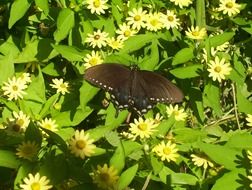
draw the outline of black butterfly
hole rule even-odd
[[[119,64],[111,63],[102,64],[91,67],[85,71],[84,79],[90,83],[101,88],[110,93],[112,101],[117,110],[127,109],[131,110],[133,109],[137,111],[140,115],[146,112],[159,102],[164,103],[174,103],[181,102],[184,97],[182,91],[164,77],[160,75],[153,72],[144,70],[140,70],[135,66],[129,68]]]

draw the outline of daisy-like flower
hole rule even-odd
[[[223,14],[228,14],[228,16],[230,16],[238,14],[240,11],[241,5],[237,4],[236,1],[237,0],[220,0],[220,4],[218,10],[223,12]]]
[[[134,135],[131,133],[124,131],[119,134],[128,139],[135,140],[135,135]]]
[[[107,38],[107,43],[112,49],[117,50],[121,49],[123,46],[123,40],[116,39],[113,37],[109,38]]]
[[[207,49],[203,48],[203,52],[202,55],[203,59],[200,61],[208,63],[208,55],[206,50]],[[214,47],[211,47],[210,52],[210,56],[209,57],[214,57],[216,55],[217,51]]]
[[[48,190],[52,188],[53,186],[48,184],[50,183],[50,180],[45,176],[39,176],[41,175],[39,173],[34,174],[36,175],[32,175],[31,173],[27,175],[29,176],[23,179],[24,183],[25,184],[20,184],[20,188],[23,190]]]
[[[69,89],[69,84],[68,82],[64,82],[62,78],[60,79],[54,78],[56,79],[52,79],[53,84],[50,84],[51,87],[57,89],[57,93],[61,93],[61,94],[65,95],[65,93],[69,93],[68,87]]]
[[[162,117],[164,116],[160,115],[160,113],[157,113],[154,119],[154,123],[156,124],[160,124],[162,119],[164,118]]]
[[[58,131],[57,127],[59,126],[57,125],[55,120],[53,120],[50,118],[48,118],[50,119],[46,118],[40,122],[38,122],[38,124],[39,126],[48,130],[54,131],[52,132]]]
[[[201,28],[201,30],[197,25],[194,29],[194,26],[190,26],[192,27],[187,29],[189,30],[185,32],[188,38],[199,40],[205,38],[207,34],[206,30],[205,28]]]
[[[87,54],[85,58],[84,59],[85,62],[84,65],[86,69],[91,67],[97,65],[101,64],[103,61],[103,60],[100,55],[98,51],[92,51],[91,54]]]
[[[247,177],[251,182],[252,180],[252,175],[248,175]],[[251,189],[252,187],[252,181],[249,186]],[[252,169],[248,172],[251,174],[252,174]]]
[[[176,5],[178,5],[180,8],[187,7],[191,4],[192,4],[192,0],[169,0],[172,2]]]
[[[161,20],[161,13],[157,12],[153,13],[149,13],[146,17],[146,29],[150,31],[155,31],[155,32],[161,29],[162,29],[163,25],[163,24]]]
[[[109,34],[106,32],[101,32],[101,30],[99,29],[92,34],[88,34],[88,36],[86,40],[84,41],[90,43],[90,46],[94,47],[92,48],[99,47],[97,48],[105,47],[107,45],[106,40],[107,42],[107,38]]]
[[[225,79],[226,76],[229,75],[232,69],[229,62],[228,64],[224,58],[221,59],[221,61],[217,55],[215,58],[215,60],[210,60],[208,66],[211,68],[207,69],[209,72],[209,77],[212,77],[214,82],[215,80],[216,82],[216,78],[220,83],[221,81],[221,80]]]
[[[84,130],[78,131],[80,130],[76,130],[74,135],[69,141],[69,146],[70,152],[76,156],[77,157],[81,157],[79,158],[84,159],[86,156],[89,157],[96,151],[94,151],[96,147],[93,143],[94,141],[94,140],[89,138],[89,134],[88,133],[86,134],[85,135]]]
[[[247,114],[246,121],[248,122],[247,125],[251,127],[252,127],[252,114]]]
[[[171,105],[169,105],[169,108],[167,105],[166,109],[166,113],[167,113],[169,117],[173,115],[174,115],[176,121],[184,121],[186,119],[187,115],[187,114],[182,107],[180,110],[178,107],[178,105],[175,105],[174,107]]]
[[[102,168],[99,164],[97,167],[97,170],[95,170],[89,175],[92,177],[93,181],[99,188],[104,189],[111,190],[116,189],[117,182],[119,178],[117,170],[112,166],[108,167],[107,163],[106,165],[105,163]]]
[[[30,73],[22,73],[20,77],[19,75],[19,78],[24,84],[31,83],[31,80]]]
[[[93,14],[95,13],[99,15],[101,14],[105,14],[105,10],[109,8],[108,7],[107,4],[106,4],[108,0],[86,0],[87,5],[88,4],[87,8],[90,9],[91,13]]]
[[[13,76],[12,79],[8,78],[8,82],[4,82],[2,88],[3,92],[4,90],[4,95],[6,95],[10,101],[14,99],[15,100],[20,99],[18,98],[23,99],[23,95],[27,94],[26,93],[24,90],[28,87],[20,78],[15,78],[17,77]]]
[[[166,14],[161,14],[161,20],[165,28],[168,30],[171,28],[178,28],[179,24],[180,26],[179,21],[179,20],[180,19],[176,18],[176,16],[173,11],[167,10]]]
[[[178,150],[176,147],[176,144],[171,142],[172,141],[168,141],[166,144],[164,141],[161,141],[161,143],[155,146],[152,150],[152,152],[156,153],[157,155],[157,156],[161,157],[161,159],[162,161],[167,160],[168,162],[173,161],[175,162],[178,157],[179,157]]]
[[[248,150],[247,152],[247,156],[250,162],[251,165],[252,163],[252,152]]]
[[[203,166],[204,169],[207,169],[208,165],[209,167],[213,167],[214,165],[213,163],[205,158],[200,157],[195,155],[196,154],[192,154],[192,156],[191,154],[192,160],[194,164],[195,165],[199,167]]]
[[[127,24],[133,27],[131,28],[134,29],[140,30],[140,29],[145,27],[146,17],[146,15],[147,11],[143,10],[142,7],[137,9],[135,8],[133,8],[133,10],[128,12],[129,17],[126,18],[126,20],[128,21]]]
[[[143,118],[141,117],[138,119],[140,120],[134,119],[134,123],[130,123],[129,125],[130,125],[129,131],[135,136],[135,138],[139,136],[141,139],[146,138],[150,138],[151,135],[156,131],[155,128],[159,125],[154,123],[156,122],[152,119],[148,119],[150,118],[143,120]]]
[[[29,141],[25,142],[21,143],[23,144],[18,145],[16,154],[19,158],[22,158],[27,159],[31,161],[35,158],[38,152],[39,148],[38,143],[37,145],[35,141],[30,142],[32,141]]]
[[[230,46],[229,42],[227,42],[223,43],[223,44],[216,47],[216,49],[217,51],[228,52],[229,44]]]
[[[14,113],[12,113],[14,117],[15,118],[10,118],[9,121],[14,122],[15,122],[15,124],[19,126],[24,132],[25,130],[28,126],[30,122],[30,117],[22,112],[23,111],[19,111],[18,113],[14,111],[12,112]]]
[[[120,25],[119,24],[119,28],[120,29],[116,30],[116,32],[118,35],[117,39],[120,40],[124,41],[125,40],[126,40],[131,36],[135,35],[137,32],[137,31],[132,29],[130,26],[125,23],[124,23]]]

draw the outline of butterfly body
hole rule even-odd
[[[128,68],[122,65],[113,63],[108,63],[90,67],[92,68],[87,69],[84,78],[86,80],[90,83],[103,89],[111,94],[111,99],[116,108],[120,110],[127,109],[136,111],[140,114],[145,113],[149,110],[153,108],[153,106],[159,102],[162,103],[172,103],[181,102],[183,98],[183,93],[177,87],[164,77],[160,75],[150,71],[140,70],[136,67]]]

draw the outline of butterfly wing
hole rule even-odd
[[[107,91],[111,94],[112,101],[117,108],[122,109],[127,108],[129,107],[128,102],[128,101],[130,94],[130,76],[131,72],[128,68],[124,66],[119,64],[108,63],[106,64],[102,64],[91,67],[85,71],[84,79],[95,86],[99,87]]]
[[[134,102],[134,104],[133,108],[139,112],[141,113],[145,113],[146,112],[153,107],[156,103],[160,102],[165,103],[174,103],[181,102],[184,96],[180,89],[164,77],[160,75],[153,72],[147,71],[132,71],[134,72],[131,90],[132,98]]]
[[[149,88],[145,89],[147,96],[151,102],[152,101],[158,103],[158,102],[167,103],[177,103],[182,101],[184,97],[184,96],[181,90],[167,79],[161,75],[158,74],[153,72],[147,71],[138,71],[141,76],[141,79],[142,77],[144,82],[141,83],[145,83],[149,86],[147,87]]]

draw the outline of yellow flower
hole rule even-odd
[[[19,78],[24,84],[31,83],[31,80],[30,73],[22,73],[20,77],[19,75]]]
[[[127,22],[128,20],[127,24],[132,26],[133,29],[141,30],[140,29],[145,27],[146,15],[147,11],[143,11],[142,7],[137,9],[135,8],[133,8],[133,10],[129,12],[128,13],[129,17],[126,18]]]
[[[241,5],[237,4],[236,1],[237,0],[220,0],[220,4],[218,10],[218,11],[222,11],[224,15],[225,14],[228,14],[228,16],[236,15],[237,14],[240,12]]]
[[[4,95],[6,95],[10,101],[14,99],[15,100],[20,99],[18,98],[23,99],[23,95],[24,95],[27,93],[23,91],[28,87],[20,78],[15,79],[17,78],[15,76],[11,78],[13,79],[8,78],[8,82],[4,82],[2,88],[3,92],[4,90]]]
[[[252,152],[248,150],[247,152],[247,156],[250,161],[250,164],[252,164]]]
[[[179,24],[180,26],[179,21],[179,20],[180,19],[176,18],[176,16],[173,11],[167,10],[166,14],[161,14],[161,20],[165,28],[168,30],[171,28],[178,28]]]
[[[93,143],[94,141],[94,140],[89,138],[89,134],[88,133],[86,134],[85,135],[84,130],[78,131],[80,130],[76,130],[74,135],[69,141],[69,146],[70,152],[76,156],[77,157],[79,157],[83,159],[87,156],[89,157],[93,154],[96,147]]]
[[[102,168],[100,165],[97,166],[97,170],[95,170],[89,175],[92,177],[93,181],[99,188],[108,190],[112,190],[116,189],[117,182],[119,178],[117,170],[112,166],[108,167],[107,163],[106,165],[105,163]]]
[[[19,158],[22,158],[27,159],[31,161],[34,159],[38,152],[39,148],[35,141],[28,141],[26,142],[21,143],[23,144],[18,145],[16,154]]]
[[[30,121],[30,117],[22,112],[23,111],[19,111],[18,113],[14,111],[13,110],[13,114],[14,118],[10,118],[9,120],[13,122],[15,122],[15,124],[20,126],[20,129],[21,127],[24,132],[25,130],[29,125]]]
[[[151,135],[156,131],[155,128],[159,125],[154,123],[156,122],[152,119],[145,119],[144,121],[142,117],[140,117],[139,120],[135,119],[134,118],[134,123],[132,123],[128,124],[130,125],[129,132],[130,130],[131,134],[135,136],[135,138],[139,136],[141,139],[146,138],[150,138]]]
[[[246,124],[251,127],[252,127],[252,115],[251,114],[247,114],[247,115],[246,119],[248,123]]]
[[[105,10],[109,8],[108,7],[107,4],[106,4],[108,0],[86,0],[87,5],[88,4],[87,8],[90,9],[91,13],[93,14],[95,13],[99,15],[101,14],[105,14]]]
[[[42,176],[42,178],[39,173],[37,173],[34,175],[32,175],[31,173],[27,175],[29,176],[23,179],[24,183],[25,184],[21,184],[20,187],[23,190],[48,190],[52,188],[53,186],[51,185],[47,185],[51,182],[50,181],[46,176]]]
[[[160,124],[162,119],[163,119],[163,116],[160,115],[160,113],[157,113],[154,119],[154,123],[156,124]]]
[[[216,56],[214,61],[212,60],[211,59],[208,65],[211,68],[207,69],[209,72],[209,77],[212,77],[214,82],[215,80],[216,82],[216,78],[220,83],[221,81],[221,80],[225,79],[225,76],[229,75],[232,69],[230,66],[230,63],[226,63],[226,60],[223,58],[220,60],[218,56]]]
[[[117,35],[118,34],[120,35],[116,38],[119,40],[123,40],[123,41],[128,39],[130,37],[136,34],[137,32],[137,31],[132,29],[130,26],[125,23],[124,23],[120,25],[119,24],[119,28],[120,29],[116,30]]]
[[[161,29],[162,29],[163,25],[163,23],[161,21],[161,13],[157,12],[153,13],[149,13],[146,17],[146,29],[150,31],[155,31],[155,32]]]
[[[87,36],[88,36],[85,42],[87,42],[91,44],[89,45],[93,47],[93,48],[97,47],[99,48],[104,47],[108,44],[106,42],[108,35],[109,34],[105,32],[101,32],[101,31],[99,28],[97,31],[92,34],[88,34]]]
[[[174,113],[175,120],[178,121],[184,121],[186,119],[187,115],[187,113],[185,113],[183,108],[179,109],[178,106],[179,105],[175,105],[174,107],[171,105],[168,106],[170,107],[166,107],[166,113],[167,113],[169,117],[173,115]]]
[[[50,118],[48,118],[50,119],[46,118],[40,122],[38,122],[38,124],[39,126],[48,130],[54,131],[52,132],[58,131],[57,127],[59,126],[57,125],[55,120],[53,120]]]
[[[117,50],[121,49],[123,46],[123,40],[116,39],[113,37],[109,38],[107,38],[107,43],[112,49]]]
[[[168,162],[173,161],[175,162],[176,160],[179,156],[179,154],[177,154],[178,150],[175,143],[174,144],[170,141],[169,140],[166,144],[164,141],[160,141],[162,142],[160,143],[153,148],[152,151],[153,152],[157,154],[157,156],[161,157],[161,159],[162,161],[167,160]]]
[[[65,95],[65,93],[69,93],[68,87],[69,89],[69,84],[68,82],[64,82],[62,78],[60,79],[54,78],[56,79],[52,79],[53,84],[50,84],[51,87],[57,89],[57,93],[61,93],[61,94]]]
[[[217,51],[214,47],[211,47],[210,52],[210,56],[208,57],[208,56],[207,52],[205,48],[203,48],[203,52],[202,55],[203,59],[200,61],[208,63],[209,60],[207,60],[209,59],[207,58],[214,57],[216,55]]]
[[[21,111],[20,110],[17,114],[14,110],[13,114],[14,118],[9,118],[5,124],[6,132],[11,135],[15,135],[19,134],[24,133],[29,125],[30,121],[30,117],[26,115]]]
[[[248,174],[247,178],[251,181],[252,181],[252,176],[251,175],[249,176]],[[251,170],[250,168],[249,173],[252,174],[252,169]],[[252,188],[252,183],[250,183],[249,187]]]
[[[185,32],[188,38],[195,39],[199,40],[205,38],[207,34],[207,33],[205,28],[201,28],[201,30],[197,25],[194,29],[194,26],[190,26],[192,27],[187,29],[189,30]]]
[[[192,160],[194,164],[195,165],[199,167],[203,166],[204,169],[207,169],[208,165],[209,167],[213,167],[214,165],[213,163],[205,158],[200,157],[193,154],[191,155],[192,159]]]
[[[85,63],[84,65],[86,69],[91,67],[97,65],[101,64],[103,61],[103,60],[100,55],[98,51],[94,52],[96,51],[92,51],[91,54],[87,54],[85,58],[84,59]]]
[[[178,5],[180,8],[187,7],[191,4],[192,4],[192,0],[169,0],[172,2],[176,5]]]

